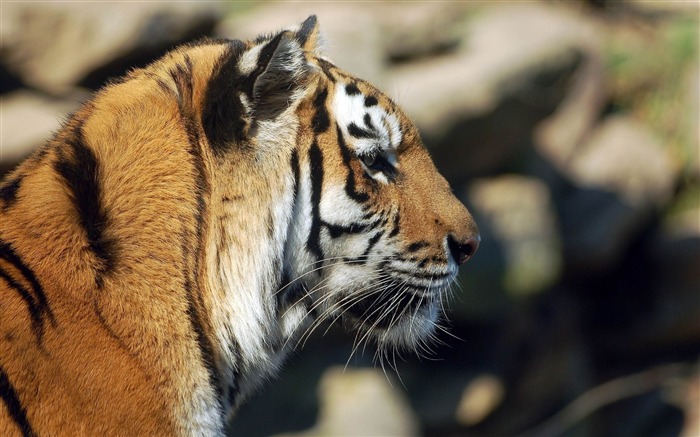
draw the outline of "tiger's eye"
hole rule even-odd
[[[366,166],[372,170],[374,165],[375,166],[377,162],[376,155],[374,154],[370,154],[366,155],[362,155],[361,159],[365,166]]]

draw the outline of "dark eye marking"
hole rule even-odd
[[[386,175],[388,179],[393,180],[396,174],[396,169],[389,162],[386,157],[379,153],[366,153],[368,154],[358,155],[359,158],[367,169],[371,172],[375,173],[380,172]]]
[[[377,137],[376,134],[366,129],[360,127],[353,122],[348,125],[348,133],[352,136],[358,139],[373,139]]]

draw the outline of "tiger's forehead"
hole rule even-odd
[[[344,136],[352,139],[352,143],[356,152],[361,155],[375,153],[381,150],[388,152],[396,152],[403,140],[400,116],[391,100],[369,85],[356,80],[340,77],[335,83],[331,104],[332,112]]]

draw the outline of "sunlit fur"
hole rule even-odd
[[[0,190],[0,435],[222,435],[226,420],[249,394],[279,369],[287,352],[328,321],[340,321],[357,335],[354,353],[370,340],[379,345],[379,355],[425,348],[440,318],[442,299],[457,274],[457,247],[477,237],[476,224],[433,165],[414,125],[389,97],[322,58],[315,16],[300,26],[251,41],[206,41],[178,48],[151,65],[105,87],[69,119],[49,143],[5,178]]]

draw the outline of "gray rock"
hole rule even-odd
[[[574,76],[569,90],[563,100],[552,115],[536,126],[534,134],[534,141],[537,152],[552,165],[556,168],[561,169],[566,167],[580,145],[595,126],[608,101],[607,84],[605,80],[604,61],[599,50],[590,49],[583,59]]]
[[[0,176],[25,158],[37,147],[42,145],[60,127],[61,121],[66,114],[78,108],[77,99],[67,100],[58,100],[50,99],[29,91],[17,91],[2,97],[2,112],[0,116],[0,122],[2,126],[0,133]]]
[[[311,3],[283,2],[262,5],[253,9],[233,14],[217,26],[215,31],[217,35],[228,38],[241,39],[249,39],[276,29],[282,29],[300,23],[309,16],[315,14],[327,42],[324,49],[325,55],[337,65],[356,75],[381,86],[383,76],[385,55],[383,47],[382,29],[380,24],[383,17],[363,4],[343,3]]]
[[[565,175],[575,188],[566,194],[560,205],[566,260],[577,271],[589,273],[603,269],[615,263],[623,254],[629,243],[670,200],[679,174],[679,169],[657,138],[644,127],[627,116],[612,116],[604,120],[600,125],[578,149],[565,170]]]
[[[122,68],[157,57],[174,44],[207,32],[212,28],[222,9],[222,4],[201,2],[120,2],[81,3],[59,2],[17,2],[4,5],[0,31],[3,55],[3,63],[8,70],[18,76],[26,83],[52,93],[62,93],[82,81],[99,83],[104,77],[89,77],[96,71],[111,67],[102,72],[106,75],[118,73],[117,62]]]
[[[653,284],[656,300],[652,315],[644,324],[645,329],[639,331],[642,343],[647,346],[689,344],[700,342],[700,261],[700,206],[698,202],[700,187],[696,186],[686,190],[678,197],[673,213],[667,215],[652,240],[651,251],[652,262],[656,269],[655,280]]]
[[[305,432],[284,434],[278,436],[292,437],[333,436],[418,436],[418,426],[417,421],[406,400],[397,388],[391,386],[385,375],[378,369],[344,369],[340,367],[332,367],[327,370],[322,378],[319,393],[321,404],[318,423],[315,427]]]
[[[488,416],[502,403],[505,392],[504,382],[497,375],[486,374],[477,376],[465,388],[456,410],[455,415],[457,422],[465,426],[473,426],[481,422]]]
[[[678,169],[661,142],[644,126],[627,116],[611,116],[603,121],[578,152],[568,168],[568,175],[574,184],[616,193],[624,203],[634,206],[653,206],[659,208],[666,205],[671,198],[678,175]]]
[[[569,90],[570,78],[591,53],[599,51],[599,40],[596,28],[590,21],[559,7],[529,2],[517,4],[499,4],[467,16],[461,27],[461,41],[457,50],[447,55],[399,65],[389,71],[398,103],[414,118],[432,149],[436,161],[449,180],[456,181],[470,175],[491,173],[517,161],[529,148],[533,129],[541,121],[553,113]]]
[[[685,80],[687,81],[687,92],[685,95],[685,103],[684,107],[687,111],[684,125],[686,132],[685,136],[689,142],[687,146],[687,158],[688,172],[690,176],[700,180],[700,136],[698,133],[698,120],[700,120],[700,99],[697,97],[700,96],[700,68],[694,68],[689,71]],[[680,117],[683,114],[675,114]]]
[[[458,50],[463,38],[463,24],[470,14],[476,13],[479,8],[472,3],[462,2],[449,3],[435,2],[417,2],[406,8],[406,3],[390,2],[377,4],[377,14],[383,18],[381,23],[384,49],[388,60],[393,63],[413,62],[423,59],[431,59]]]
[[[493,283],[499,284],[508,294],[519,295],[535,293],[545,290],[559,279],[562,268],[562,258],[557,219],[547,186],[537,179],[524,176],[504,175],[495,178],[479,180],[472,184],[468,191],[468,199],[481,227],[488,227],[491,231],[483,237],[481,248],[486,248],[492,245],[500,247],[503,255],[502,275],[492,278]],[[464,284],[467,291],[471,288],[470,279],[474,273],[478,277],[481,273],[475,267],[474,272],[465,272]]]
[[[492,7],[475,16],[470,16],[463,25],[462,34],[464,41],[458,52],[453,55],[399,67],[390,71],[400,94],[400,102],[423,128],[430,130],[438,129],[443,123],[465,115],[484,113],[498,104],[505,91],[517,86],[517,76],[551,63],[561,56],[568,56],[572,48],[591,45],[585,39],[590,36],[595,40],[592,27],[579,19],[554,8],[535,4]]]

